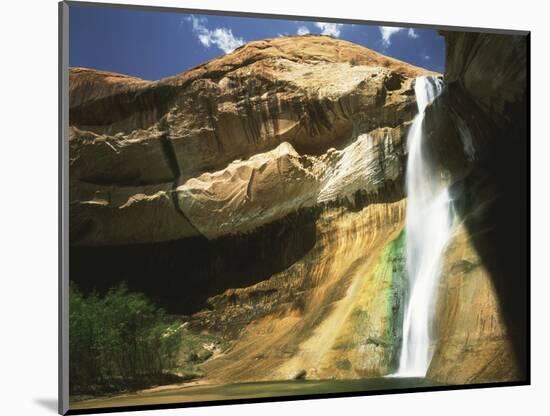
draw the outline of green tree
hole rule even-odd
[[[145,386],[173,369],[176,363],[176,357],[182,341],[180,321],[168,319],[162,309],[156,307],[142,294],[129,292],[124,285],[111,289],[103,298],[96,294],[82,295],[75,286],[70,286],[70,307],[69,328],[70,350],[70,381],[72,393],[81,393],[92,394],[100,392],[116,391]]]

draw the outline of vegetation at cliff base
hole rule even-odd
[[[181,321],[168,318],[163,310],[155,306],[142,294],[129,292],[124,285],[111,289],[103,296],[92,294],[85,296],[72,284],[69,297],[70,301],[69,335],[70,341],[70,384],[71,394],[96,394],[130,390],[168,382],[170,378],[174,382],[180,378],[172,373],[177,364],[176,359],[182,343]]]

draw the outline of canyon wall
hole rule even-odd
[[[171,78],[152,82],[95,70],[72,68],[70,74],[70,186],[71,241],[73,245],[95,246],[161,242],[199,236],[211,239],[225,235],[243,233],[283,217],[301,208],[352,196],[358,189],[375,196],[385,186],[400,187],[404,156],[403,143],[408,124],[416,112],[412,83],[417,75],[429,72],[384,56],[352,43],[319,35],[252,42],[228,54]]]
[[[430,379],[451,384],[478,383],[521,380],[520,366],[514,355],[513,344],[500,310],[499,300],[494,288],[492,277],[475,249],[472,241],[464,224],[459,224],[448,247],[442,271],[434,324],[435,341],[433,358],[428,373]]]
[[[323,210],[340,207],[353,212],[370,204],[395,202],[404,198],[403,179],[406,155],[405,136],[417,109],[412,86],[416,76],[430,72],[384,56],[361,46],[324,36],[305,36],[252,42],[228,54],[173,77],[152,83],[113,73],[80,68],[70,69],[70,195],[71,277],[87,290],[125,280],[136,289],[146,290],[176,313],[197,312],[208,297],[221,293],[225,289],[258,283],[292,265],[314,247],[316,235],[315,221]]]
[[[405,280],[402,271],[393,269],[392,256],[403,256],[401,247],[391,247],[402,232],[404,216],[404,202],[384,204],[373,204],[353,213],[341,207],[323,211],[316,223],[317,238],[314,247],[300,260],[284,271],[251,287],[232,289],[210,299],[208,309],[193,316],[193,325],[228,334],[235,334],[236,341],[228,351],[204,366],[210,381],[217,382],[272,380],[283,380],[295,378],[355,378],[387,374],[393,366],[399,346]]]
[[[75,67],[70,73],[70,278],[85,291],[104,290],[124,280],[131,290],[143,291],[171,313],[187,315],[191,329],[224,335],[230,347],[202,364],[208,381],[226,382],[299,378],[358,378],[385,375],[395,371],[401,343],[401,323],[407,288],[404,267],[404,242],[406,134],[417,109],[413,87],[416,76],[435,74],[345,41],[323,36],[306,35],[251,42],[230,53],[173,77],[152,82],[117,74]],[[500,313],[498,291],[493,289],[493,270],[479,250],[469,215],[474,211],[465,196],[476,192],[468,183],[475,170],[464,149],[456,118],[465,118],[469,107],[455,111],[449,124],[438,122],[436,108],[456,108],[452,84],[443,98],[428,110],[426,126],[433,138],[440,138],[430,151],[453,176],[455,194],[460,202],[461,224],[448,250],[439,294],[437,336],[434,359],[428,375],[436,381],[457,383],[508,380],[517,376],[508,332]],[[448,34],[447,60],[462,61],[472,45]],[[445,77],[462,77],[456,63]],[[509,108],[495,100],[488,101],[495,109]],[[456,370],[456,360],[464,360],[464,368]]]
[[[455,299],[450,299],[448,290],[442,296],[447,304],[439,309],[447,321],[454,314],[454,334],[449,333],[450,327],[441,329],[444,338],[453,340],[439,346],[428,375],[444,382],[476,382],[527,379],[529,370],[528,353],[528,291],[529,283],[528,260],[528,143],[528,36],[453,32],[442,32],[446,42],[445,91],[427,111],[425,127],[429,137],[430,156],[449,172],[456,212],[464,227],[459,240],[466,257],[473,253],[478,257],[460,279],[451,272],[443,284],[457,294]],[[460,369],[452,359],[465,360]],[[476,364],[473,357],[479,357]]]

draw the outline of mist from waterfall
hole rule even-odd
[[[451,201],[448,190],[440,173],[433,169],[423,150],[424,144],[423,125],[425,108],[442,92],[443,82],[437,77],[417,77],[415,84],[415,91],[418,108],[418,114],[415,118],[408,134],[407,142],[408,148],[408,159],[406,175],[407,202],[406,219],[406,265],[409,287],[403,323],[403,340],[398,370],[395,376],[410,377],[425,377],[433,354],[431,346],[430,329],[435,304],[442,257],[446,245],[451,235],[453,219]]]

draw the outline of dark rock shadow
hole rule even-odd
[[[529,294],[528,290],[529,284],[528,234],[529,224],[527,204],[528,196],[526,151],[520,147],[512,151],[497,152],[499,157],[479,167],[461,183],[455,186],[460,194],[458,209],[464,219],[472,241],[483,263],[490,275],[497,295],[502,316],[505,322],[508,334],[514,348],[521,379],[528,379]]]
[[[70,278],[85,294],[94,291],[101,293],[124,281],[130,290],[144,293],[159,306],[174,314],[191,314],[205,308],[207,299],[230,288],[246,287],[267,279],[276,273],[282,271],[303,257],[316,244],[316,220],[319,214],[318,209],[303,210],[260,228],[251,233],[225,237],[209,240],[201,236],[181,240],[150,244],[139,244],[119,246],[87,247],[74,246],[70,248]]]
[[[441,97],[440,114],[443,110],[454,115],[439,125],[432,116],[426,119],[434,130],[430,140],[431,156],[440,158],[440,165],[449,167],[454,184],[451,190],[457,211],[464,220],[474,246],[491,277],[508,335],[513,345],[520,379],[529,381],[529,345],[530,341],[529,300],[530,275],[529,260],[529,189],[529,124],[528,37],[480,33],[444,32],[446,48],[445,90]],[[471,137],[472,154],[468,159],[468,167],[464,165],[466,135],[455,133],[460,130],[457,120],[464,126]]]

